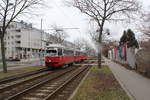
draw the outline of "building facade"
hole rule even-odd
[[[15,21],[11,23],[7,29],[7,31],[4,37],[5,49],[6,60],[7,59],[15,59],[19,60],[24,59],[36,58],[38,59],[42,57],[44,57],[44,55],[46,51],[46,46],[49,44],[58,44],[55,39],[57,38],[51,34],[45,32],[38,29],[32,27],[32,24],[28,24],[22,21],[20,22],[18,22]],[[63,45],[70,48],[75,48],[75,45],[72,43],[68,41],[63,41],[65,42],[61,43]],[[0,59],[2,58],[1,53],[1,48],[0,51]],[[1,22],[0,25],[1,27]]]
[[[6,58],[9,59],[22,59],[35,58],[41,56],[39,55],[44,55],[44,53],[46,46],[46,42],[49,36],[49,34],[42,31],[38,29],[32,27],[32,24],[28,24],[22,21],[20,22],[12,22],[9,26],[7,30],[7,33],[6,33],[4,38],[6,54]]]

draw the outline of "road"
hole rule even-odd
[[[14,64],[14,66],[10,67],[8,67],[8,70],[13,70],[19,68],[23,68],[28,67],[41,65],[41,61],[32,61],[34,62],[30,62],[25,64],[16,65],[15,67],[15,64],[19,64],[19,62],[8,62],[8,64]],[[2,68],[1,67],[0,72],[2,72]],[[44,62],[43,63],[44,65]]]
[[[134,100],[150,100],[150,79],[146,78],[139,74],[134,71],[130,70],[127,69],[107,59],[105,59],[106,63],[110,68],[114,74],[116,78],[124,89],[125,89],[130,97]]]

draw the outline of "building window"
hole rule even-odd
[[[20,35],[16,35],[17,38],[20,38],[22,36]]]
[[[11,25],[12,28],[14,28],[14,25]]]
[[[21,41],[16,41],[16,43],[21,43]]]
[[[10,25],[9,24],[8,29],[10,29]]]
[[[21,32],[21,29],[17,29],[16,32]]]

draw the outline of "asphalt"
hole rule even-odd
[[[109,66],[116,78],[124,89],[125,89],[127,93],[131,99],[132,100],[150,100],[150,79],[146,78],[143,76],[139,74],[132,70],[129,70],[121,66],[120,65],[113,62],[111,60],[105,59],[107,65]]]

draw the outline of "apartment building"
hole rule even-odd
[[[12,59],[21,59],[36,58],[40,56],[41,54],[44,55],[44,53],[46,46],[46,42],[49,36],[49,34],[45,32],[43,32],[40,30],[32,27],[32,24],[28,24],[22,21],[20,22],[12,22],[9,26],[7,30],[7,32],[4,38],[5,43],[6,57],[7,59],[11,58]]]

